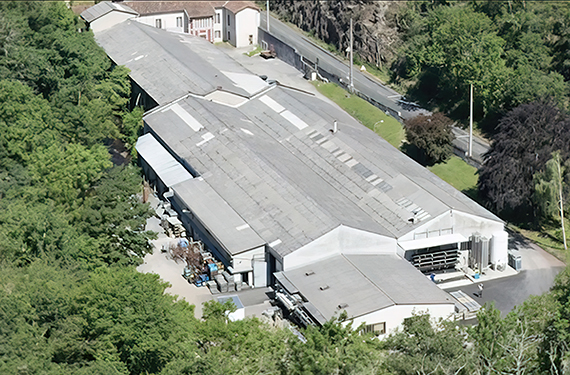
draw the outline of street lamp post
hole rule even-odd
[[[468,155],[470,157],[472,157],[472,152],[473,132],[473,84],[471,84],[470,87],[470,113],[469,132],[469,136]]]

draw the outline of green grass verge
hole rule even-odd
[[[260,46],[257,46],[255,49],[249,52],[245,53],[244,54],[250,57],[251,57],[260,53],[262,50]]]
[[[359,121],[364,125],[373,130],[392,145],[398,148],[401,144],[405,136],[404,130],[401,124],[394,118],[386,114],[381,110],[357,96],[350,94],[345,90],[337,85],[332,83],[313,82],[319,92],[327,97],[336,103],[344,110]]]
[[[442,179],[450,184],[457,189],[471,196],[475,193],[478,179],[477,169],[470,165],[460,158],[454,155],[444,163],[436,164],[427,168],[432,172]]]

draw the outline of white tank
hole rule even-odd
[[[507,264],[508,258],[508,235],[506,231],[502,231],[493,233],[491,243],[490,262],[495,269],[504,269],[503,266]]]

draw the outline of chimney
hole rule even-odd
[[[336,118],[333,123],[333,129],[330,130],[331,133],[334,134],[338,132],[338,124]]]

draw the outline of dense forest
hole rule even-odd
[[[144,230],[145,220],[153,213],[140,199],[142,175],[135,163],[112,164],[110,150],[113,141],[121,141],[131,149],[141,128],[141,109],[129,110],[130,85],[126,68],[113,65],[95,42],[91,32],[81,32],[84,26],[63,2],[1,2],[0,13],[0,374],[391,374],[480,374],[501,373],[534,374],[562,374],[570,366],[570,271],[562,272],[551,293],[531,299],[504,318],[491,305],[480,314],[477,327],[459,327],[450,322],[432,322],[422,313],[406,321],[404,328],[383,342],[343,326],[343,316],[320,327],[303,330],[304,342],[286,329],[254,319],[235,322],[226,321],[226,306],[207,302],[202,319],[195,319],[193,307],[163,292],[167,286],[155,275],[138,273],[135,267],[150,249],[148,240],[155,235]]]

